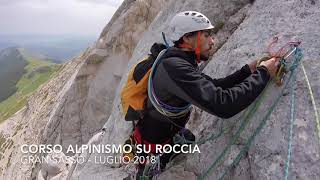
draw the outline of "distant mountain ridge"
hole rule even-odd
[[[17,88],[16,89],[15,85],[17,82],[25,72],[24,67],[28,64],[27,61],[16,47],[11,47],[0,51],[0,82],[1,86],[0,91],[0,102],[4,100],[16,92]]]
[[[40,53],[44,55],[49,59],[57,63],[62,63],[69,60],[71,58],[80,53],[92,44],[93,44],[96,38],[94,37],[79,36],[63,35],[60,36],[56,35],[8,35],[0,34],[0,50],[6,48],[14,46],[22,47],[31,51]]]
[[[50,79],[52,74],[57,71],[60,66],[45,56],[39,53],[33,52],[23,48],[15,47],[10,47],[0,51],[0,86],[1,84],[0,93],[0,122],[8,117],[20,109],[25,104],[27,99],[38,87],[49,79]]]

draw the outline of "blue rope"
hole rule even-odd
[[[295,81],[297,73],[295,71],[299,63],[302,58],[302,53],[301,49],[297,49],[295,52],[295,57],[296,59],[290,68],[290,69],[292,72],[294,77],[293,78],[292,86],[290,91],[291,95],[291,110],[290,108],[291,115],[290,124],[289,135],[288,152],[287,158],[285,166],[285,171],[284,180],[287,180],[289,175],[289,170],[291,158],[292,150],[293,131],[293,129],[295,118],[295,94],[294,90],[296,85]]]
[[[290,108],[291,116],[290,124],[289,135],[288,151],[287,160],[285,166],[285,174],[284,179],[287,180],[288,178],[289,173],[289,169],[291,157],[292,147],[293,129],[293,127],[295,119],[295,97],[294,88],[296,84],[293,81],[292,85],[293,84],[290,91],[291,95],[291,110]],[[295,72],[293,80],[294,79],[295,79],[296,74]]]
[[[167,48],[168,49],[170,47],[168,41],[167,43],[166,37],[163,31],[162,33],[162,37]]]

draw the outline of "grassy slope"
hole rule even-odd
[[[46,66],[50,67],[50,70],[46,72],[39,73],[35,73],[33,77],[27,78],[27,76],[23,76],[17,83],[16,85],[17,89],[16,93],[0,103],[0,123],[11,116],[25,105],[27,101],[27,99],[40,85],[44,83],[51,78],[51,76],[55,74],[59,68],[61,66],[56,64],[45,61],[38,60],[27,58],[28,64],[25,68],[28,74],[29,73],[33,71],[35,69],[41,67]]]

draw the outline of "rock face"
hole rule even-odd
[[[162,42],[161,32],[168,33],[168,24],[175,13],[185,10],[196,10],[205,13],[216,27],[215,44],[216,52],[203,71],[214,78],[226,76],[250,61],[261,57],[272,37],[277,36],[281,39],[279,45],[292,40],[301,40],[304,52],[303,63],[314,95],[316,106],[319,107],[320,95],[319,53],[320,43],[320,2],[302,0],[282,1],[272,0],[268,1],[258,0],[254,2],[247,0],[210,1],[206,0],[193,1],[189,0],[126,0],[121,6],[101,34],[95,45],[65,65],[57,76],[37,91],[29,100],[27,106],[1,125],[2,139],[6,143],[0,163],[1,169],[1,179],[21,179],[44,178],[48,169],[46,164],[34,163],[22,163],[20,160],[23,155],[20,150],[20,144],[61,144],[65,151],[68,145],[79,145],[95,142],[97,138],[101,144],[123,144],[131,131],[131,124],[124,121],[120,111],[120,90],[126,81],[129,68],[148,53],[153,42]],[[218,179],[244,146],[248,138],[260,123],[263,117],[280,95],[281,99],[264,127],[237,166],[227,173],[226,179],[283,179],[285,164],[287,158],[290,121],[290,103],[289,88],[285,89],[283,95],[279,94],[283,88],[272,84],[265,91],[264,99],[237,141],[231,145],[230,150],[217,166],[207,173],[208,169],[229,144],[242,122],[240,118],[244,112],[232,118],[225,120],[209,114],[198,109],[194,110],[188,126],[199,139],[207,138],[213,134],[218,134],[221,127],[229,129],[219,138],[200,145],[201,154],[188,154],[183,160],[173,163],[171,168],[159,175],[159,179],[196,179],[205,175],[205,179]],[[315,113],[301,64],[297,69],[296,92],[296,119],[293,127],[292,154],[289,171],[289,179],[306,179],[315,180],[320,178],[320,147]],[[128,176],[124,166],[114,163],[96,163],[96,157],[118,156],[121,154],[108,154],[86,153],[86,162],[67,168],[60,164],[56,166],[58,170],[56,175],[51,173],[52,178],[61,175],[73,179],[122,179]],[[94,135],[103,127],[105,131],[104,136]],[[33,156],[46,156],[43,154],[33,154]],[[75,154],[65,154],[70,157]]]

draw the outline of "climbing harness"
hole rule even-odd
[[[139,175],[139,179],[147,180],[150,177],[155,177],[162,172],[160,166],[160,157],[163,155],[159,153],[157,154],[156,148],[156,144],[153,144],[143,139],[138,128],[137,128],[126,142],[126,144],[128,144],[132,146],[132,151],[125,154],[123,154],[123,156],[127,163],[125,170],[132,177]],[[145,145],[146,149],[143,149],[150,152],[148,153],[141,152],[143,153],[138,153],[136,146],[139,144]],[[169,140],[160,145],[164,145],[170,143],[170,138]],[[139,160],[141,160],[142,157],[143,162]]]
[[[268,119],[281,98],[284,91],[288,86],[290,82],[294,83],[296,78],[295,71],[299,64],[302,58],[302,50],[297,46],[300,44],[292,43],[291,42],[287,44],[293,45],[289,51],[284,53],[285,54],[278,53],[278,55],[282,55],[281,58],[285,60],[284,66],[287,70],[291,72],[287,82],[285,86],[279,96],[268,111],[252,135],[248,139],[245,143],[245,145],[237,156],[233,161],[226,169],[218,179],[223,179],[231,169],[237,165],[248,150],[250,146],[255,138],[261,131],[265,125],[267,120]],[[233,137],[231,141],[214,162],[210,165],[208,169],[202,173],[199,177],[201,180],[208,176],[211,171],[214,170],[221,161],[225,156],[230,149],[233,144],[239,139],[241,133],[244,129],[248,123],[253,114],[260,105],[262,101],[265,96],[264,92],[257,100],[253,105],[251,109],[248,109],[244,114],[243,112],[244,119],[242,119],[240,123],[241,123],[239,128]],[[288,176],[289,163],[291,158],[292,136],[293,132],[293,128],[292,126],[295,118],[294,115],[294,100],[291,100],[292,105],[291,106],[291,124],[289,134],[288,157],[286,162],[287,166],[286,165],[285,177],[289,177]],[[294,56],[293,61],[287,61],[290,56],[291,58],[293,54]],[[210,138],[200,143],[204,143],[211,139]],[[278,52],[282,52],[284,48],[281,48]],[[294,86],[292,86],[291,89],[293,93]],[[294,95],[291,95],[291,98],[294,98]],[[269,82],[267,88],[269,87]],[[220,132],[218,135],[222,134]],[[217,137],[216,135],[212,137]]]

